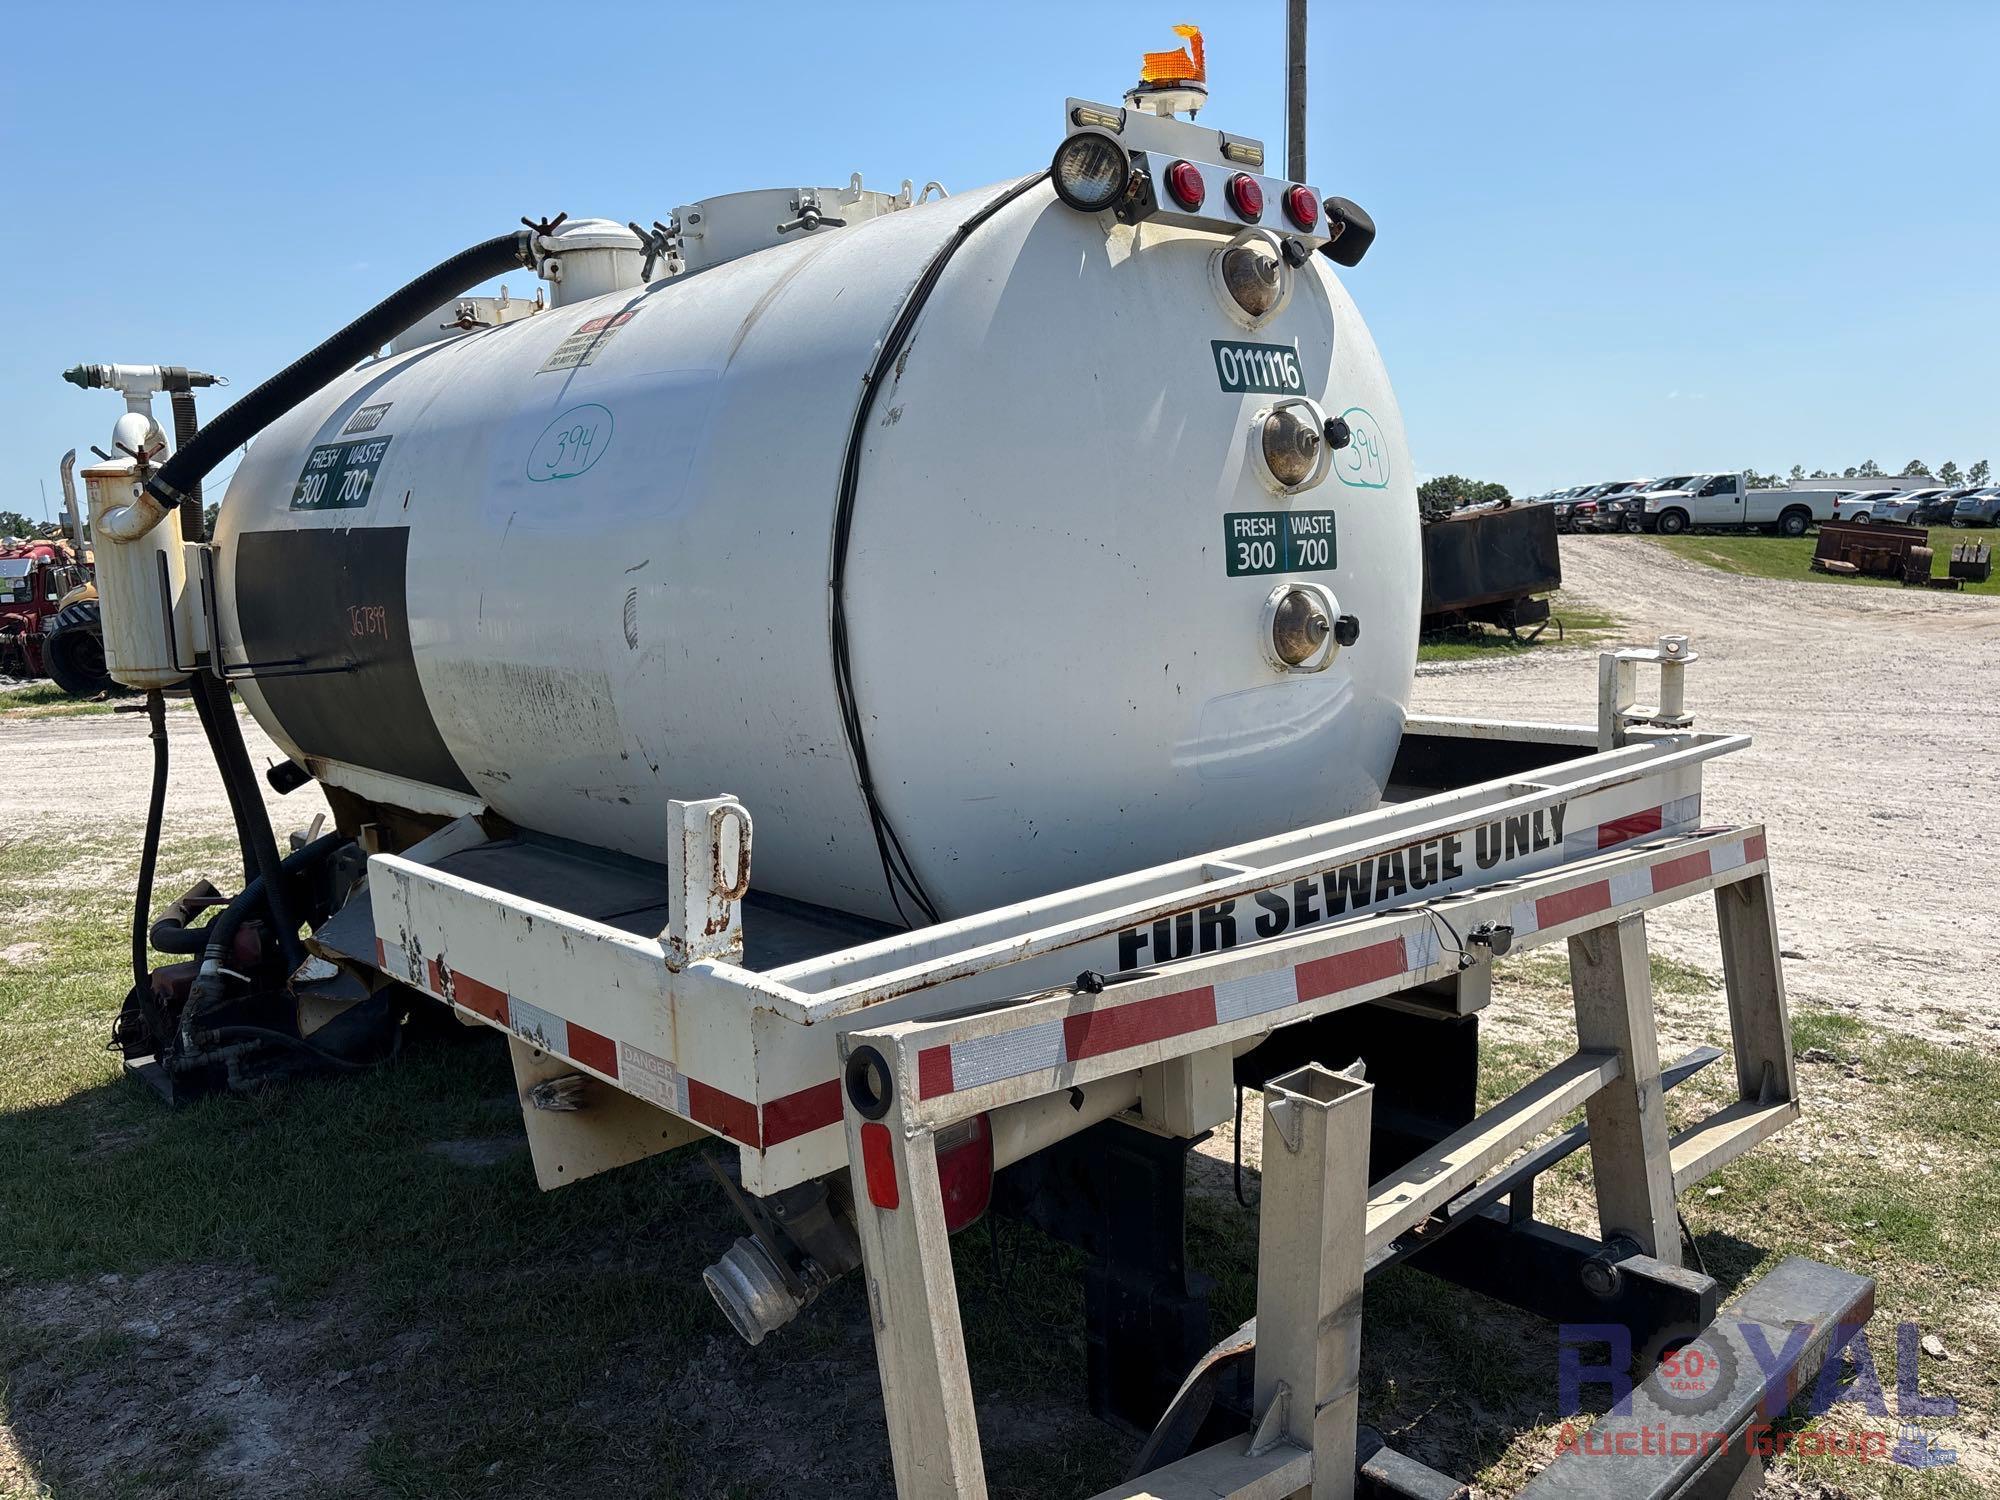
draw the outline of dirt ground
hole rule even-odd
[[[1792,1001],[1835,1009],[1906,1033],[2000,1049],[2000,1019],[1978,967],[2000,938],[2000,599],[1737,576],[1683,561],[1630,537],[1607,535],[1564,538],[1564,592],[1623,618],[1634,645],[1664,633],[1688,633],[1702,658],[1688,670],[1687,702],[1702,730],[1749,732],[1751,748],[1707,763],[1703,811],[1709,820],[1767,824]],[[1596,652],[1554,649],[1497,660],[1420,667],[1414,712],[1581,722],[1594,720]],[[1675,957],[1717,968],[1712,910],[1692,901],[1664,909],[1652,921],[1657,947]]]
[[[0,721],[0,826],[10,839],[69,824],[85,824],[98,833],[143,829],[150,791],[151,747],[140,699],[134,697],[113,714],[57,716]],[[169,700],[169,783],[164,832],[228,832],[228,803],[191,707],[185,700]],[[276,830],[303,828],[328,807],[315,782],[285,797],[263,787]],[[260,771],[284,757],[248,713],[238,710],[252,765]]]

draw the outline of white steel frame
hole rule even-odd
[[[1565,941],[1570,955],[1578,1051],[1382,1182],[1365,1181],[1372,1088],[1313,1066],[1266,1085],[1255,1434],[1186,1459],[1107,1496],[1346,1496],[1352,1488],[1362,1267],[1580,1105],[1586,1111],[1601,1231],[1678,1266],[1676,1194],[1774,1132],[1799,1112],[1763,829],[1698,827],[1702,763],[1748,740],[1688,732],[1679,689],[1687,643],[1667,637],[1657,650],[1602,657],[1600,723],[1593,729],[1435,721],[1412,730],[1566,743],[1585,753],[1527,773],[1238,846],[759,973],[740,964],[751,820],[734,798],[675,804],[665,931],[645,937],[455,876],[431,863],[485,839],[467,817],[403,854],[370,857],[378,968],[511,1035],[524,1090],[557,1082],[610,1086],[603,1133],[579,1116],[563,1138],[530,1129],[547,1186],[680,1144],[698,1126],[741,1147],[744,1188],[762,1194],[846,1168],[851,1177],[899,1493],[908,1498],[984,1496],[985,1485],[936,1164],[936,1133],[970,1117],[1113,1081],[1105,1097],[1133,1098],[1140,1078],[1168,1079],[1169,1107],[1153,1121],[1185,1135],[1204,1127],[1194,1096],[1227,1072],[1212,1066],[1276,1027],[1445,983],[1477,998],[1498,952]],[[1374,857],[1506,827],[1509,857],[1283,935],[1116,973],[1117,936]],[[1666,1128],[1645,934],[1646,911],[1711,891],[1717,907],[1738,1087],[1734,1103],[1678,1135]],[[1661,665],[1659,704],[1634,704],[1638,662]]]
[[[1083,970],[1117,974],[1120,932],[1291,887],[1296,880],[1445,837],[1524,822],[1564,836],[1540,848],[1436,884],[1388,905],[1419,912],[1450,891],[1536,873],[1597,852],[1599,837],[1630,841],[1699,827],[1703,764],[1749,743],[1743,736],[1685,733],[1642,739],[1539,769],[1145,870],[759,973],[741,965],[741,903],[706,872],[741,873],[728,848],[696,846],[748,829],[748,815],[729,797],[669,805],[680,830],[666,931],[647,937],[464,879],[429,862],[484,839],[475,820],[464,817],[405,854],[370,857],[378,968],[600,1080],[727,1138],[741,1150],[744,1187],[765,1194],[842,1169],[846,1161],[837,1096],[838,1034],[859,1020],[904,1019],[1003,1001],[1065,984]],[[1509,727],[1436,720],[1428,726],[1470,738]],[[1517,725],[1546,737],[1594,743],[1592,732]],[[1371,917],[1366,913],[1327,920],[1311,930],[1325,937]],[[1235,956],[1269,951],[1261,942],[1228,951]]]

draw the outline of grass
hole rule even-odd
[[[1878,1419],[1854,1403],[1794,1428],[1897,1429],[1898,1326],[1942,1337],[1946,1359],[1918,1356],[1917,1386],[1926,1397],[1948,1395],[1960,1405],[1956,1417],[1921,1421],[1950,1447],[1986,1435],[1977,1463],[1928,1471],[1835,1457],[1802,1457],[1786,1466],[1804,1494],[1830,1493],[1851,1500],[1898,1496],[1970,1497],[1994,1492],[1992,1430],[2000,1405],[2000,1238],[1991,1228],[2000,1209],[2000,1057],[1877,1032],[1849,1015],[1807,1010],[1792,1017],[1805,1114],[1798,1123],[1683,1196],[1682,1209],[1702,1264],[1731,1293],[1793,1253],[1875,1276],[1879,1298],[1868,1344],[1893,1415]],[[1495,1012],[1532,1007],[1566,1011],[1566,961],[1539,952],[1504,964],[1496,981]],[[1653,982],[1666,1014],[1722,1008],[1719,980],[1706,970],[1654,956]],[[1560,1042],[1488,1047],[1482,1059],[1481,1100],[1488,1103],[1567,1051]],[[1544,1179],[1537,1211],[1577,1229],[1592,1228],[1587,1165],[1579,1155]],[[1733,1084],[1726,1061],[1701,1072],[1667,1097],[1675,1128],[1730,1102]],[[1476,1478],[1508,1493],[1549,1450],[1540,1434],[1506,1445]]]
[[[1971,1500],[2000,1491],[1991,1437],[2000,1406],[2000,1187],[2000,1057],[1879,1033],[1845,1014],[1804,1010],[1792,1018],[1805,1118],[1683,1195],[1681,1205],[1700,1264],[1721,1283],[1726,1300],[1793,1253],[1876,1277],[1879,1303],[1866,1343],[1891,1414],[1876,1418],[1857,1399],[1838,1403],[1823,1417],[1796,1416],[1785,1426],[1795,1434],[1887,1430],[1893,1443],[1899,1427],[1899,1324],[1943,1339],[1944,1360],[1917,1353],[1916,1391],[1957,1402],[1957,1415],[1916,1421],[1966,1462],[1932,1470],[1805,1452],[1783,1462],[1771,1493],[1831,1500]],[[1549,1325],[1404,1267],[1370,1279],[1364,1315],[1361,1418],[1417,1458],[1471,1478],[1484,1494],[1514,1494],[1551,1456],[1564,1415],[1556,1409],[1557,1340]],[[1481,1056],[1478,1103],[1485,1108],[1567,1055],[1568,963],[1560,951],[1538,950],[1502,961]],[[1190,1260],[1218,1279],[1218,1325],[1230,1327],[1254,1311],[1255,1220],[1227,1200],[1199,1204],[1190,1233]],[[1713,1013],[1717,1034],[1727,1036],[1720,978],[1702,967],[1654,954],[1650,973],[1665,1014]],[[1597,1231],[1587,1153],[1573,1155],[1539,1180],[1537,1215],[1588,1234]],[[1725,1058],[1667,1096],[1674,1129],[1731,1102],[1734,1077]],[[1538,1013],[1540,1037],[1497,1024],[1527,1012]]]
[[[0,721],[114,713],[122,704],[139,704],[142,700],[138,695],[121,692],[84,699],[73,697],[51,682],[37,681],[22,686],[0,690]]]
[[[1815,538],[1786,538],[1758,535],[1722,534],[1693,534],[1676,537],[1655,537],[1646,539],[1684,559],[1743,576],[1900,588],[1895,580],[1840,576],[1813,571],[1809,565],[1816,543]],[[1983,542],[2000,552],[2000,529],[1936,527],[1930,529],[1930,544],[1936,554],[1932,571],[1940,576],[1947,572],[1951,545],[1962,542]],[[1984,584],[1967,584],[1962,592],[1986,595],[2000,595],[2000,570]]]
[[[124,1078],[104,1042],[130,980],[124,899],[136,859],[123,842],[25,839],[0,849],[0,1492],[212,1494],[198,1464],[210,1447],[174,1416],[178,1446],[116,1483],[79,1469],[64,1391],[142,1370],[118,1324],[53,1334],[9,1312],[11,1290],[187,1274],[218,1301],[253,1286],[270,1307],[253,1322],[276,1327],[303,1319],[329,1330],[299,1371],[265,1370],[272,1383],[294,1375],[315,1390],[338,1367],[383,1363],[401,1335],[421,1329],[422,1343],[369,1379],[364,1467],[349,1479],[396,1497],[550,1494],[752,1496],[797,1493],[799,1480],[766,1451],[794,1446],[797,1471],[886,1451],[863,1291],[851,1276],[789,1330],[753,1351],[730,1335],[700,1282],[700,1269],[743,1230],[694,1146],[543,1195],[523,1154],[471,1169],[429,1148],[440,1142],[520,1140],[521,1118],[503,1041],[483,1028],[409,1044],[395,1065],[353,1078],[304,1082],[167,1110],[149,1090]],[[1077,1257],[1035,1233],[1004,1233],[1009,1270],[996,1279],[985,1231],[954,1242],[975,1382],[997,1412],[1063,1391],[1091,1439],[1080,1443],[1040,1418],[990,1442],[995,1494],[1089,1493],[1116,1479],[1133,1445],[1083,1415],[1082,1295]],[[175,891],[232,861],[227,837],[172,843],[164,853],[158,889]],[[258,1362],[210,1328],[215,1350],[199,1363]],[[321,1439],[308,1401],[284,1441]],[[8,1473],[9,1431],[30,1477]],[[87,891],[67,886],[79,868],[96,873]],[[164,1397],[131,1397],[156,1414]]]
[[[1573,647],[1598,644],[1618,633],[1622,623],[1614,616],[1591,609],[1559,592],[1548,596],[1552,612],[1563,628],[1559,637],[1554,621],[1534,640],[1515,640],[1504,631],[1476,624],[1427,633],[1419,640],[1418,662],[1486,660],[1510,654],[1522,654],[1564,645]]]

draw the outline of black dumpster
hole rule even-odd
[[[1421,625],[1425,631],[1480,621],[1513,631],[1546,622],[1550,612],[1546,599],[1534,597],[1560,588],[1561,572],[1553,507],[1541,504],[1466,509],[1423,524],[1424,582]]]

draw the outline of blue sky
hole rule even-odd
[[[2000,115],[1995,106],[2000,6],[1974,0],[1921,3],[1341,3],[1313,5],[1310,176],[1372,211],[1381,233],[1369,260],[1347,276],[1397,382],[1418,469],[1496,478],[1519,490],[1692,468],[2000,460]],[[58,381],[78,361],[180,362],[230,375],[239,394],[421,268],[531,212],[650,219],[703,195],[756,186],[936,178],[959,190],[1043,166],[1059,135],[1065,94],[1117,100],[1144,49],[1170,46],[1175,20],[1205,27],[1212,97],[1203,121],[1266,139],[1281,160],[1282,10],[1279,3],[1173,3],[542,6],[406,4],[127,5],[17,6],[0,59],[0,146],[14,231],[0,397],[0,506],[37,514],[63,448],[105,442],[117,402]]]

